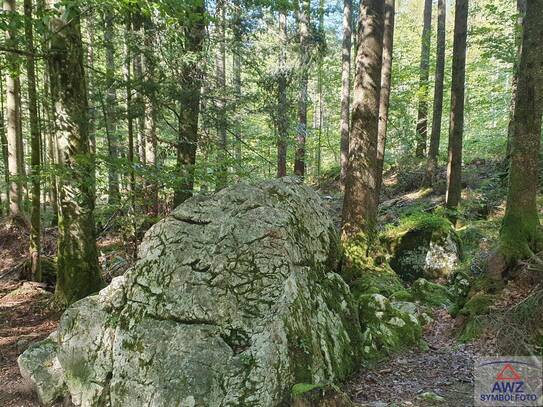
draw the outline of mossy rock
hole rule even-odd
[[[447,287],[439,284],[434,283],[422,278],[420,278],[414,282],[410,290],[413,300],[416,300],[433,307],[451,307],[453,304],[453,296]]]
[[[483,292],[479,292],[471,297],[465,304],[463,308],[461,309],[460,314],[466,316],[472,317],[478,315],[483,315],[488,313],[490,305],[494,302],[495,298],[494,296]]]
[[[439,215],[420,212],[412,214],[402,220],[398,226],[386,230],[381,238],[390,254],[390,266],[406,281],[413,281],[421,277],[432,279],[450,275],[461,257],[461,242],[452,225],[445,217]]]
[[[449,280],[449,290],[455,301],[456,302],[464,302],[469,293],[471,287],[473,283],[473,278],[467,273],[463,271],[457,271],[452,274]]]
[[[369,294],[360,296],[359,303],[359,312],[363,333],[363,354],[367,360],[378,359],[400,349],[415,345],[419,345],[421,341],[422,330],[421,325],[417,317],[411,313],[394,306],[387,298],[380,294]]]
[[[406,289],[401,279],[387,263],[384,248],[376,244],[369,244],[366,238],[362,234],[349,241],[343,243],[343,259],[342,276],[349,285],[354,297],[357,298],[361,295],[370,294],[380,294],[388,296],[398,291]]]

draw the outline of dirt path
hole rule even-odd
[[[39,284],[28,282],[5,280],[0,280],[0,406],[7,407],[28,407],[39,406],[33,394],[20,376],[16,360],[18,356],[30,344],[45,337],[56,328],[58,319],[57,315],[49,310],[49,305],[51,294],[42,288]]]
[[[364,406],[381,407],[390,406],[440,406],[461,407],[473,405],[473,379],[472,370],[476,349],[471,345],[458,344],[454,338],[454,321],[445,310],[438,310],[433,315],[434,321],[425,327],[424,338],[428,346],[427,350],[412,349],[400,354],[395,355],[379,364],[373,368],[361,371],[347,384],[346,389],[353,401]],[[424,400],[422,394],[429,392],[444,398],[440,402]]]

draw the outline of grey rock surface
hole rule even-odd
[[[137,264],[95,296],[88,297],[72,305],[62,316],[56,341],[50,338],[30,348],[18,359],[22,370],[40,393],[52,384],[77,406],[275,406],[289,404],[291,387],[296,383],[324,383],[344,378],[356,368],[361,354],[361,336],[357,307],[346,284],[336,273],[339,246],[332,222],[312,190],[295,179],[282,179],[253,185],[239,184],[209,196],[197,196],[187,201],[148,231],[141,245]],[[42,366],[57,359],[59,371],[53,374]],[[37,379],[39,373],[48,371],[49,377]],[[42,397],[44,404],[49,405],[52,397]]]

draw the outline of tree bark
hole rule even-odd
[[[433,185],[437,166],[437,161],[439,150],[443,104],[444,82],[445,58],[446,24],[446,0],[438,0],[438,21],[437,34],[436,65],[434,95],[432,126],[425,179],[424,182],[425,186],[429,187]]]
[[[203,0],[194,5],[189,22],[185,26],[184,34],[186,39],[184,53],[192,56],[192,62],[186,62],[182,69],[180,80],[181,90],[178,103],[180,111],[178,125],[179,129],[177,149],[177,169],[180,180],[174,191],[174,205],[176,206],[192,196],[194,183],[194,168],[198,143],[198,120],[200,109],[200,101],[203,71],[200,63],[202,56],[203,44],[206,30],[205,23],[205,6]]]
[[[385,0],[384,13],[384,25],[383,46],[381,82],[379,116],[377,153],[376,178],[376,195],[375,199],[379,202],[383,173],[387,131],[389,106],[390,99],[393,49],[394,26],[395,12],[395,0]]]
[[[226,39],[226,31],[225,0],[217,0],[217,33],[218,47],[216,57],[216,68],[217,86],[219,94],[217,98],[217,132],[219,144],[218,159],[218,172],[216,178],[216,190],[220,190],[226,186],[228,181],[228,167],[227,162],[228,158],[227,154],[228,150],[226,114],[226,105],[225,101],[226,91],[225,63],[226,59],[225,43]]]
[[[515,122],[514,119],[514,115],[517,92],[517,82],[521,49],[523,20],[526,12],[527,0],[517,0],[517,8],[518,16],[517,23],[515,27],[515,43],[517,47],[517,60],[513,67],[513,76],[511,86],[511,98],[509,114],[510,115],[508,128],[505,160],[505,164],[509,166],[511,154],[512,139],[515,131],[514,126]]]
[[[283,177],[287,175],[287,157],[288,135],[289,122],[288,117],[287,94],[287,74],[286,59],[287,35],[287,11],[281,11],[279,14],[279,31],[281,47],[279,57],[278,93],[278,114],[277,127],[278,131],[277,146],[277,177]]]
[[[147,84],[146,88],[144,120],[145,144],[145,160],[146,164],[152,171],[151,181],[146,181],[146,188],[150,203],[149,208],[149,213],[153,216],[158,216],[158,186],[156,181],[157,165],[156,156],[157,158],[157,145],[156,122],[157,112],[156,105],[155,78],[155,65],[153,52],[153,48],[155,39],[154,32],[154,27],[149,17],[147,17],[144,22],[145,37],[144,41],[145,45],[145,52],[143,58],[143,68]]]
[[[242,43],[243,23],[241,5],[239,1],[235,0],[233,5],[234,7],[234,12],[232,28],[233,32],[233,44],[232,63],[233,85],[236,102],[236,106],[241,103],[242,93],[242,81],[241,77],[242,69]],[[241,120],[239,108],[236,114],[236,131],[234,147],[235,147],[235,151],[234,151],[237,169],[236,169],[238,181],[241,177],[242,167],[243,163],[242,156],[242,138],[240,122]]]
[[[344,187],[348,163],[350,124],[350,113],[351,61],[351,53],[352,21],[352,0],[344,0],[343,5],[343,30],[342,51],[341,96],[340,119],[340,182],[343,189]]]
[[[539,227],[539,220],[537,206],[537,201],[539,170],[539,158],[541,131],[541,117],[543,109],[543,0],[527,0],[518,72],[516,100],[513,118],[514,122],[514,132],[511,141],[511,159],[506,210],[500,233],[500,248],[501,254],[510,266],[518,260],[531,256],[535,250],[541,250],[542,236]]]
[[[104,15],[104,41],[106,65],[106,96],[105,123],[109,161],[108,164],[108,204],[115,207],[120,204],[119,179],[119,175],[117,169],[117,162],[119,154],[119,145],[117,129],[117,95],[115,83],[115,75],[116,67],[115,63],[114,32],[114,16],[109,10]]]
[[[425,0],[424,7],[423,27],[422,36],[420,67],[420,77],[418,95],[418,113],[416,131],[417,138],[416,141],[416,157],[423,158],[426,150],[427,136],[428,97],[429,77],[429,61],[430,53],[431,31],[432,9],[432,0]]]
[[[59,0],[50,0],[50,9],[61,12],[51,18],[50,23],[48,61],[49,65],[51,92],[55,108],[55,128],[57,136],[59,152],[59,202],[58,269],[55,296],[60,303],[69,304],[99,290],[104,285],[99,272],[94,219],[94,157],[90,150],[88,126],[88,107],[85,72],[83,67],[84,55],[81,37],[79,11],[77,7],[59,8]]]
[[[356,68],[351,131],[349,147],[349,159],[345,187],[345,193],[342,217],[342,240],[356,238],[359,234],[371,236],[375,226],[377,214],[376,183],[377,147],[382,61],[384,21],[384,2],[380,0],[363,0],[361,4],[361,14],[362,28],[358,33],[358,41],[359,45],[356,60]]]
[[[7,69],[6,70],[6,132],[8,159],[8,171],[10,183],[9,196],[9,213],[12,218],[19,218],[23,216],[22,203],[23,188],[22,187],[22,164],[21,160],[23,155],[19,129],[20,99],[20,87],[19,74],[20,64],[18,55],[13,53],[6,56]],[[16,48],[16,22],[14,18],[9,18],[9,26],[5,34],[6,42],[10,48]],[[3,7],[5,13],[11,17],[14,17],[17,12],[15,0],[4,0]]]
[[[40,210],[40,142],[41,136],[39,126],[39,122],[37,106],[36,73],[34,57],[33,22],[32,21],[32,0],[24,0],[25,32],[25,38],[27,55],[26,60],[26,66],[28,86],[28,104],[30,125],[31,143],[31,163],[32,175],[31,179],[32,189],[32,199],[30,233],[30,244],[29,251],[31,262],[31,276],[34,281],[41,281],[40,254],[40,235],[41,231]]]
[[[468,10],[468,0],[456,0],[453,51],[452,72],[451,95],[450,123],[448,153],[446,205],[449,209],[455,210],[459,204],[461,192],[462,152],[462,144],[464,125],[465,81],[466,48],[467,32]]]
[[[294,173],[302,178],[305,174],[305,156],[306,152],[305,149],[307,133],[307,109],[308,87],[309,52],[310,30],[309,26],[310,22],[310,0],[300,0],[298,14],[300,53],[299,51],[300,63],[300,77],[298,101],[298,120],[296,146],[294,166]]]

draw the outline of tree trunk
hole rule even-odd
[[[135,159],[145,165],[145,158],[145,114],[144,99],[142,91],[144,80],[142,62],[143,56],[141,51],[142,35],[142,30],[143,16],[139,11],[132,14],[132,35],[134,39],[132,54],[133,72],[135,82],[133,88],[135,92],[133,107],[136,120],[137,130],[137,135],[135,149]]]
[[[437,161],[439,150],[443,104],[444,82],[445,58],[446,24],[446,0],[438,0],[438,17],[437,38],[435,83],[432,125],[426,173],[424,183],[428,187],[433,186],[437,165]]]
[[[341,97],[340,120],[340,181],[342,188],[344,187],[348,163],[350,123],[350,94],[351,80],[350,76],[351,72],[351,48],[352,24],[352,0],[344,0],[343,5],[343,31],[342,50]]]
[[[466,46],[467,34],[468,8],[468,0],[456,0],[453,51],[452,72],[451,95],[450,123],[448,153],[446,205],[449,209],[455,210],[459,204],[461,192],[462,152],[462,143],[464,123],[465,83]]]
[[[509,166],[511,155],[511,151],[512,139],[515,131],[514,126],[515,121],[513,120],[514,115],[517,91],[518,69],[519,69],[518,64],[520,60],[520,55],[521,51],[523,19],[526,12],[527,0],[517,0],[517,5],[518,19],[515,28],[515,43],[517,47],[517,60],[513,67],[513,76],[511,86],[511,98],[509,114],[509,120],[505,160],[505,164]]]
[[[358,33],[359,46],[356,58],[356,68],[351,131],[349,147],[349,159],[345,187],[343,210],[342,240],[356,238],[359,234],[371,236],[375,226],[377,214],[376,183],[377,150],[382,61],[384,21],[384,2],[380,0],[363,0],[361,4],[361,12],[362,28]]]
[[[416,130],[417,139],[416,140],[416,157],[423,158],[425,153],[427,140],[427,123],[428,109],[429,65],[431,34],[432,8],[432,0],[425,0],[424,7],[423,28],[422,37],[420,68],[420,78],[418,94],[419,101],[418,104],[418,114]]]
[[[206,30],[205,23],[205,7],[203,1],[194,6],[190,20],[185,26],[185,53],[193,57],[183,65],[180,79],[181,91],[179,99],[179,129],[177,149],[177,169],[179,176],[179,180],[174,192],[174,207],[192,196],[194,183],[194,168],[196,160],[196,154],[198,143],[198,120],[200,109],[200,100],[203,74],[201,64],[203,45]]]
[[[381,187],[382,183],[387,132],[389,105],[390,100],[393,48],[395,10],[395,0],[385,0],[384,11],[384,25],[383,46],[381,82],[379,116],[377,153],[376,178],[376,195],[375,199],[379,202]]]
[[[94,185],[92,185],[94,169],[94,157],[90,150],[88,127],[88,107],[85,72],[83,67],[84,55],[81,38],[79,10],[75,7],[61,8],[60,13],[51,18],[49,38],[49,65],[51,92],[55,108],[55,128],[58,142],[60,166],[58,196],[59,202],[58,269],[55,296],[60,303],[69,304],[94,292],[101,288],[103,283],[100,275],[97,254],[94,218]],[[59,0],[50,0],[51,10],[58,10]]]
[[[300,59],[300,79],[298,101],[298,116],[297,137],[294,167],[294,173],[302,178],[305,174],[305,150],[307,131],[307,108],[308,86],[309,52],[310,30],[309,32],[310,16],[310,0],[300,0],[298,14],[299,29]]]
[[[237,0],[234,3],[234,12],[232,29],[233,31],[233,46],[232,63],[233,85],[236,103],[237,106],[241,103],[242,93],[242,82],[241,78],[242,68],[242,60],[241,56],[243,44],[242,43],[243,22],[242,17],[242,12],[240,2]],[[236,113],[236,117],[235,152],[234,150],[238,176],[237,177],[239,181],[241,175],[243,162],[242,157],[242,136],[241,131],[242,129],[240,124],[241,120],[239,108]]]
[[[6,211],[9,215],[9,203],[10,185],[8,151],[8,144],[6,136],[6,132],[4,118],[4,93],[3,82],[1,78],[3,77],[3,74],[0,70],[0,140],[2,152],[2,156],[4,167],[4,179],[6,186],[5,194],[7,203]]]
[[[155,69],[153,53],[153,48],[155,40],[154,29],[151,19],[147,17],[144,22],[145,38],[144,40],[146,51],[143,58],[143,65],[146,81],[150,82],[147,88],[145,100],[144,124],[145,140],[145,160],[146,164],[151,170],[152,176],[150,181],[146,181],[147,194],[149,198],[149,213],[154,216],[158,215],[158,186],[156,181],[157,167],[156,169],[157,145],[156,122],[157,110],[155,104],[156,103],[155,80]]]
[[[517,260],[529,257],[537,250],[541,250],[542,237],[539,228],[539,220],[537,206],[537,201],[539,170],[539,159],[541,128],[541,117],[543,109],[543,73],[541,69],[543,65],[543,0],[528,0],[524,22],[520,60],[518,67],[517,89],[514,116],[514,132],[511,141],[511,159],[506,210],[500,233],[500,253],[505,259],[508,265],[514,264]]]
[[[23,216],[22,205],[22,197],[23,193],[22,184],[22,164],[21,160],[23,155],[19,129],[20,96],[19,65],[19,57],[14,53],[6,55],[6,62],[8,66],[6,70],[6,131],[8,158],[8,171],[10,183],[9,198],[9,213],[12,218],[19,218]],[[9,26],[5,34],[7,46],[12,48],[16,48],[16,20],[9,18]],[[15,0],[4,0],[3,8],[5,13],[10,16],[16,15],[16,7]]]
[[[225,46],[226,36],[226,22],[225,9],[226,5],[225,0],[217,0],[217,14],[216,18],[217,22],[217,32],[218,48],[216,56],[216,72],[218,93],[217,102],[217,132],[219,144],[218,159],[218,171],[216,179],[216,190],[220,190],[226,186],[228,181],[228,167],[227,162],[228,158],[227,154],[228,150],[227,139],[226,106],[225,102],[226,92],[225,64],[226,58]]]
[[[106,66],[106,101],[105,124],[109,159],[108,168],[108,203],[113,206],[117,206],[120,202],[119,181],[119,175],[117,169],[118,152],[119,148],[117,129],[117,94],[115,84],[115,72],[116,68],[115,64],[114,33],[114,15],[109,11],[104,14],[104,39]]]
[[[29,251],[31,262],[31,273],[33,281],[41,281],[40,254],[40,229],[41,231],[40,213],[40,132],[38,119],[36,83],[36,71],[34,57],[33,24],[32,21],[32,0],[24,0],[25,32],[25,37],[27,56],[27,61],[28,103],[30,126],[31,139],[32,197],[30,237],[30,244]]]
[[[287,175],[287,157],[288,135],[288,129],[289,125],[287,99],[287,69],[286,65],[287,29],[287,11],[281,11],[279,14],[279,31],[281,47],[279,57],[278,93],[278,110],[277,131],[278,135],[277,140],[277,177],[283,177]]]

